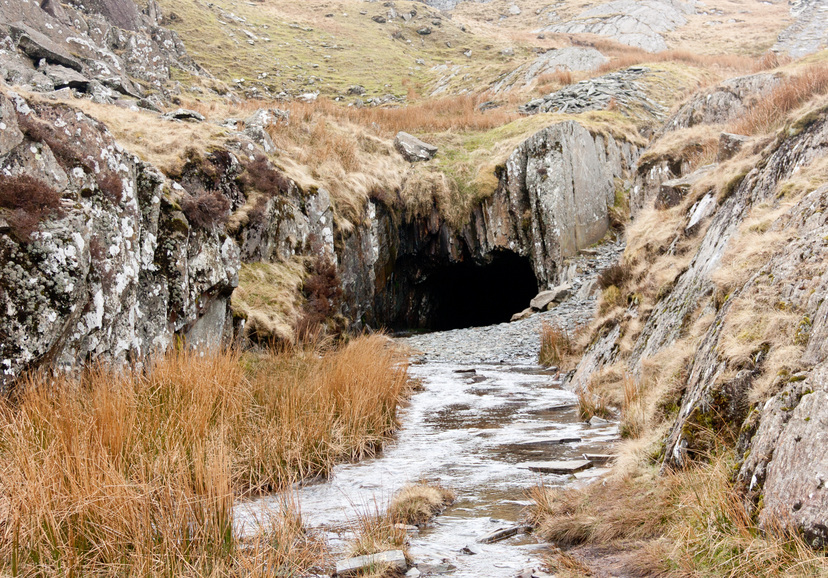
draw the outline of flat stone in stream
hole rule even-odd
[[[592,467],[593,463],[588,460],[572,460],[570,461],[557,461],[541,462],[529,465],[529,470],[533,472],[559,474],[564,475],[569,474],[573,474]]]
[[[583,458],[594,463],[599,463],[603,464],[613,459],[615,456],[608,454],[587,454],[583,454]]]
[[[582,441],[582,438],[578,437],[564,437],[560,438],[526,442],[524,442],[516,445],[525,446],[535,446],[556,445],[560,445],[570,443],[578,443]]]
[[[352,576],[357,575],[362,571],[384,566],[388,566],[393,569],[401,571],[405,571],[408,567],[403,551],[399,550],[393,550],[380,553],[361,556],[340,561],[336,563],[336,576]]]
[[[509,538],[526,531],[526,526],[514,526],[507,528],[501,528],[478,539],[477,542],[486,544],[498,542]]]

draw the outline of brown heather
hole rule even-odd
[[[729,127],[730,131],[739,134],[751,135],[765,133],[775,129],[781,124],[790,112],[806,103],[814,96],[827,94],[828,90],[828,66],[821,64],[809,66],[797,74],[786,78],[770,93],[750,108],[748,112],[737,120]]]
[[[337,461],[356,459],[374,452],[395,428],[397,404],[407,392],[407,370],[402,358],[382,335],[356,339],[340,349],[325,351],[312,348],[243,356],[236,353],[172,352],[144,371],[98,366],[84,370],[78,378],[35,374],[20,382],[15,399],[4,404],[0,413],[0,513],[0,570],[15,575],[237,575],[240,570],[261,576],[269,568],[282,568],[287,575],[320,559],[320,546],[289,507],[276,514],[270,526],[242,546],[232,532],[232,506],[239,497],[286,488],[293,481],[329,472]]]

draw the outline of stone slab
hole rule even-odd
[[[403,551],[399,550],[393,550],[380,553],[361,556],[340,561],[336,563],[336,576],[353,576],[357,575],[362,571],[381,566],[389,566],[393,569],[401,571],[405,571],[408,567]]]
[[[564,475],[576,473],[592,467],[593,463],[588,460],[571,460],[567,461],[554,461],[534,463],[528,466],[530,471],[542,473],[547,473]]]

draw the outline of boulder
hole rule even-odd
[[[55,89],[59,89],[68,87],[85,93],[89,89],[90,80],[86,77],[75,70],[59,65],[45,65],[39,70],[46,75],[54,85]]]
[[[397,151],[409,162],[427,161],[432,159],[438,151],[438,148],[423,141],[405,132],[399,132],[396,137],[394,144]]]
[[[720,163],[725,161],[735,156],[750,139],[750,137],[724,132],[720,135],[718,147],[717,161]]]
[[[417,30],[417,34],[421,35],[422,36],[430,35],[432,32],[431,28],[427,27],[423,27]]]
[[[380,553],[361,556],[340,561],[336,563],[336,575],[341,577],[360,575],[362,572],[386,566],[393,570],[404,572],[408,567],[403,551],[399,550],[393,550]]]
[[[16,40],[18,48],[34,61],[42,59],[49,63],[61,65],[79,72],[83,70],[82,64],[68,53],[65,49],[45,35],[20,22],[10,26],[12,37]]]
[[[198,112],[187,109],[180,108],[178,109],[167,113],[162,116],[165,118],[171,120],[184,121],[201,122],[205,121],[205,117]]]
[[[663,182],[660,187],[654,203],[655,208],[659,210],[665,210],[676,206],[681,203],[690,191],[693,185],[703,177],[707,173],[714,169],[716,165],[707,165],[694,172],[681,178],[668,180]]]
[[[349,87],[347,91],[348,94],[354,96],[361,96],[366,94],[366,90],[364,86],[360,85],[354,85]]]
[[[699,228],[702,221],[712,215],[716,210],[715,195],[711,192],[709,192],[691,208],[689,221],[685,228],[685,235],[690,236],[695,235]]]
[[[382,24],[386,23],[386,18],[382,16],[378,15],[372,18],[373,21],[377,23]]]
[[[523,320],[529,318],[535,311],[530,307],[522,311],[513,315],[509,321],[512,322]]]
[[[544,291],[540,293],[530,301],[530,308],[534,311],[542,311],[548,308],[550,304],[556,304],[561,302],[570,296],[572,288],[571,285],[565,284],[556,287],[550,290]]]

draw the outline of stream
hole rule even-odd
[[[539,474],[528,468],[538,462],[582,459],[582,454],[607,454],[618,437],[617,425],[608,423],[591,426],[579,419],[576,395],[562,387],[562,377],[555,368],[546,369],[537,364],[541,324],[546,321],[571,329],[589,320],[594,313],[595,297],[587,295],[580,299],[571,298],[553,310],[511,323],[416,335],[396,339],[414,352],[410,373],[424,386],[400,412],[400,430],[377,458],[337,466],[329,480],[299,487],[295,492],[305,524],[325,531],[333,552],[345,552],[349,526],[360,513],[383,511],[394,494],[405,485],[423,480],[437,482],[456,491],[456,502],[410,539],[409,554],[424,576],[447,572],[456,577],[515,577],[528,567],[540,567],[539,559],[548,548],[526,533],[493,544],[478,544],[478,539],[496,530],[520,524],[523,510],[531,503],[525,492],[540,483],[549,487],[585,483],[607,471],[598,465],[573,475]],[[278,495],[239,504],[234,512],[238,531],[243,534],[255,530],[256,520],[269,509],[278,509]],[[563,438],[581,441],[558,442]]]

